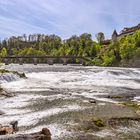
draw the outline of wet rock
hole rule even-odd
[[[100,130],[101,129],[97,126],[91,121],[85,121],[79,126],[78,130],[79,130],[83,132],[90,132],[94,131],[95,132]]]
[[[140,122],[140,118],[136,117],[121,117],[119,118],[110,118],[108,121],[108,125],[112,127],[123,126],[125,127],[132,126],[135,124],[138,124]]]
[[[16,71],[11,71],[12,73],[17,75],[21,78],[27,78],[25,74],[26,73],[20,73]]]
[[[0,69],[0,74],[4,74],[11,73],[16,75],[20,77],[21,78],[27,78],[25,74],[26,73],[21,73],[17,71],[11,71],[4,69]]]
[[[4,91],[0,91],[0,96],[9,97],[11,97],[16,96],[12,93],[9,93],[3,90]]]
[[[108,95],[107,98],[112,99],[118,99],[125,98],[122,96],[118,96],[120,95],[116,96],[112,96]]]
[[[18,125],[18,121],[13,121],[9,124],[12,125],[13,131],[16,132],[19,130]]]
[[[20,78],[27,78],[25,74],[26,73],[21,73],[20,76]]]
[[[13,134],[13,129],[9,126],[2,126],[0,123],[0,135],[2,135]]]
[[[15,121],[11,122],[9,126],[7,125],[8,126],[4,126],[0,124],[0,135],[3,135],[12,134],[18,131],[18,121]]]
[[[18,134],[8,135],[2,136],[1,135],[0,140],[26,140],[24,139],[29,140],[53,140],[51,138],[51,134],[49,129],[47,128],[43,128],[41,132],[28,134]]]
[[[72,94],[70,93],[67,95],[72,96]]]
[[[1,115],[5,114],[1,109],[0,111],[0,115]]]
[[[43,128],[41,132],[41,134],[45,135],[47,139],[47,140],[51,140],[51,134],[49,129],[47,128]]]
[[[108,94],[107,98],[111,98],[110,94],[109,96]]]
[[[95,104],[96,102],[97,101],[92,99],[88,101],[91,102],[89,103]]]

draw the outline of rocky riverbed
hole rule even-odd
[[[5,124],[18,119],[20,133],[28,134],[36,132],[45,127],[47,127],[51,131],[53,140],[98,140],[109,140],[116,139],[114,140],[132,139],[136,140],[140,138],[139,128],[140,126],[140,104],[139,106],[140,98],[140,69],[110,68],[91,67],[75,66],[70,65],[66,66],[56,65],[52,66],[44,65],[25,65],[21,66],[17,65],[3,66],[3,68],[14,71],[25,72],[28,78],[26,79],[21,79],[17,78],[12,81],[6,80],[1,82],[1,87],[12,93],[16,96],[9,98],[0,98],[0,109],[6,113],[0,116],[0,123]]]

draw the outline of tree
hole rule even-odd
[[[0,53],[0,57],[4,57],[7,56],[7,51],[5,47],[3,48],[2,49]]]
[[[96,33],[96,38],[99,43],[102,43],[105,39],[104,33],[100,32],[97,34]]]
[[[134,45],[129,43],[129,45],[127,42],[126,44],[122,44],[120,48],[120,54],[121,58],[126,60],[130,59],[134,56],[135,50],[135,46]]]
[[[8,39],[2,40],[0,43],[0,56],[7,56],[5,55],[14,56],[43,56],[47,55],[58,56],[76,56],[91,57],[87,64],[92,64],[108,66],[113,64],[117,62],[118,63],[122,61],[123,60],[127,60],[132,59],[135,57],[140,57],[140,31],[136,31],[133,35],[129,35],[118,38],[116,43],[114,43],[110,41],[106,44],[102,43],[105,39],[104,33],[100,32],[96,35],[96,37],[98,41],[98,43],[92,40],[92,35],[88,33],[84,33],[79,36],[74,35],[68,39],[62,41],[60,37],[56,35],[32,34],[28,36],[25,34],[21,36],[13,36]],[[32,62],[34,60],[30,59],[26,61]],[[74,62],[72,59],[69,61]],[[114,34],[116,34],[115,31]]]

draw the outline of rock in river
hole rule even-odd
[[[0,111],[0,115],[1,115],[5,114],[1,109]]]
[[[88,101],[91,103],[94,104],[96,103],[96,100],[92,99]]]
[[[0,140],[26,140],[24,139],[29,140],[53,140],[51,138],[51,134],[49,129],[47,128],[43,128],[41,132],[28,134],[16,134],[6,135],[0,136]]]

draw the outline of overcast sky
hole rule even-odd
[[[114,29],[115,29],[119,32],[123,27],[127,27],[137,25],[140,21],[140,0],[0,0],[0,38],[9,37],[9,36],[26,34],[35,33],[55,34],[60,36],[63,38],[67,38],[74,34],[78,35],[86,32],[91,33],[94,38],[95,34],[101,31],[104,32],[106,37],[109,38]]]

